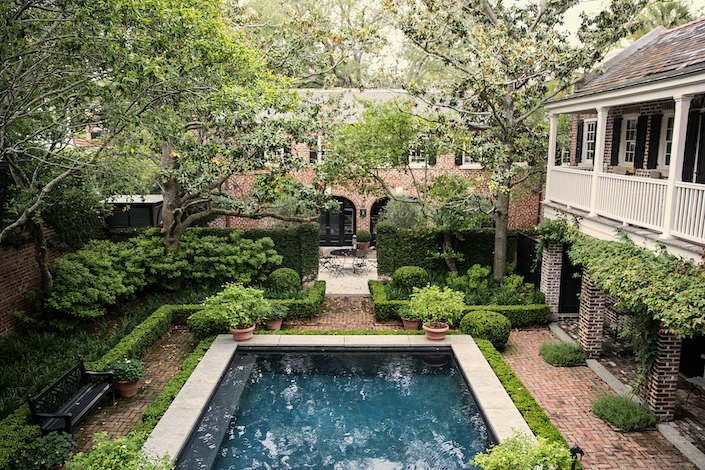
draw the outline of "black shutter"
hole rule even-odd
[[[317,150],[313,149],[312,148],[309,152],[309,163],[313,163],[317,162]]]
[[[705,183],[705,114],[700,114],[700,130],[699,135],[700,143],[698,152],[697,163],[697,170],[696,183],[702,184]]]
[[[616,167],[619,163],[619,150],[621,138],[621,131],[622,117],[615,117],[613,121],[612,141],[611,156],[611,165]]]
[[[663,115],[660,114],[651,116],[651,125],[649,141],[649,147],[647,163],[647,169],[655,169],[658,165],[658,156],[660,144],[661,126]]]
[[[577,164],[581,163],[582,159],[583,142],[584,126],[584,121],[580,121],[577,126],[576,141],[576,156],[575,160]]]
[[[437,158],[435,154],[433,155],[428,157],[427,162],[429,165],[434,166],[435,166],[437,162]]]
[[[459,155],[456,154],[455,159],[455,166],[461,166],[463,158],[462,153]]]
[[[635,149],[634,168],[637,169],[643,169],[644,165],[644,160],[646,141],[646,137],[648,121],[648,116],[644,115],[640,115],[638,119],[637,124],[637,128]]]
[[[687,182],[692,182],[695,163],[695,154],[697,146],[698,134],[700,115],[698,111],[690,111],[689,115],[685,139],[685,145],[683,165],[682,176],[682,181]],[[678,158],[674,154],[670,159]]]

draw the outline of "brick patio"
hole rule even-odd
[[[683,469],[696,468],[655,429],[636,433],[624,433],[615,431],[591,412],[591,402],[603,394],[613,393],[588,367],[559,368],[549,365],[541,357],[537,349],[543,342],[555,340],[555,336],[546,328],[524,330],[512,330],[507,351],[503,355],[508,364],[534,397],[569,443],[580,445],[586,453],[583,462],[584,469]]]

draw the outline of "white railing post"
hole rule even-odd
[[[599,177],[603,171],[604,165],[604,155],[607,126],[607,116],[610,108],[605,107],[599,107],[597,110],[597,126],[596,133],[595,152],[593,158],[593,167],[591,189],[590,197],[589,214],[592,218],[597,215],[596,211],[597,205]]]
[[[547,163],[546,188],[545,200],[551,200],[550,195],[551,178],[555,176],[551,174],[551,170],[555,167],[557,137],[558,121],[558,115],[550,112],[549,117],[549,122],[550,126],[549,131],[549,139]]]
[[[676,182],[680,181],[682,172],[684,157],[686,130],[687,130],[688,118],[692,96],[686,95],[674,97],[675,103],[675,110],[673,134],[671,158],[666,190],[664,217],[664,221],[661,238],[666,239],[672,238],[672,232],[675,225],[676,207]]]

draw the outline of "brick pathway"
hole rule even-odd
[[[93,435],[98,432],[107,432],[109,438],[127,435],[134,426],[141,422],[141,415],[144,410],[159,394],[168,381],[178,372],[182,362],[193,350],[195,346],[193,338],[185,326],[174,326],[146,353],[143,359],[146,366],[146,375],[141,381],[137,396],[127,399],[120,398],[116,391],[117,402],[111,405],[106,399],[73,434],[73,438],[78,444],[77,452],[91,449]]]
[[[580,445],[586,453],[583,462],[584,469],[689,469],[695,467],[656,430],[633,433],[622,433],[614,431],[604,422],[591,413],[591,403],[602,394],[613,393],[588,367],[560,368],[554,367],[544,362],[538,351],[539,344],[556,338],[548,329],[512,330],[507,350],[502,356],[531,393],[569,443]]]
[[[305,330],[393,330],[403,329],[402,321],[398,320],[376,321],[373,314],[373,304],[370,297],[332,296],[326,296],[320,314],[311,318],[284,321],[284,329]]]

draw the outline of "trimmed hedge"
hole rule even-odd
[[[257,334],[280,335],[425,335],[425,331],[421,330],[280,330],[276,331],[272,330],[257,331]],[[458,330],[449,330],[446,334],[450,335],[461,334]]]
[[[198,344],[194,350],[184,361],[180,366],[180,370],[166,385],[162,391],[142,413],[142,423],[138,424],[132,431],[133,434],[141,434],[146,435],[152,432],[154,428],[178,394],[213,342],[214,336],[203,340]]]
[[[376,320],[399,319],[400,317],[400,310],[410,302],[407,300],[387,300],[386,294],[384,290],[384,286],[382,282],[373,280],[368,280],[368,286],[372,296],[373,302],[374,315]]]
[[[467,312],[479,310],[486,310],[496,312],[501,314],[508,318],[513,328],[535,325],[549,324],[550,312],[548,305],[544,304],[533,304],[531,305],[475,305],[465,307]]]
[[[30,412],[28,404],[25,404],[0,421],[0,469],[5,469],[20,456],[25,446],[30,442],[42,436],[39,426],[30,424]]]
[[[420,266],[431,272],[446,272],[447,268],[443,259],[431,256],[432,253],[441,253],[443,245],[443,235],[433,228],[405,229],[400,229],[391,224],[383,222],[376,225],[376,245],[377,251],[378,273],[390,275],[398,268],[402,266]],[[464,272],[473,265],[492,266],[494,249],[494,229],[472,229],[453,234],[452,245],[463,257],[462,262],[456,262],[459,272]],[[512,263],[516,254],[517,230],[508,230],[507,261]]]
[[[271,272],[268,277],[268,284],[269,288],[278,291],[285,291],[289,289],[298,289],[301,285],[301,279],[298,273],[294,270],[290,268],[278,268]]]
[[[488,340],[476,339],[475,341],[485,358],[502,384],[517,408],[524,418],[532,432],[536,435],[561,444],[567,448],[571,448],[556,427],[551,422],[549,418],[520,380],[515,375],[511,368],[505,363],[501,355]],[[578,468],[582,468],[578,462]]]
[[[509,338],[511,327],[510,321],[503,315],[497,312],[481,310],[472,310],[463,317],[460,323],[460,331],[471,336],[475,339],[479,338],[489,340],[495,348],[503,349]]]
[[[187,317],[192,314],[203,309],[202,305],[164,305],[155,311],[129,334],[122,339],[114,348],[109,351],[100,359],[86,366],[88,370],[105,371],[111,362],[125,358],[132,358],[139,359],[156,340],[165,333],[172,323],[185,323]]]
[[[395,270],[392,277],[396,285],[411,292],[414,287],[423,288],[428,284],[429,280],[428,272],[423,268],[416,266],[402,266]]]

